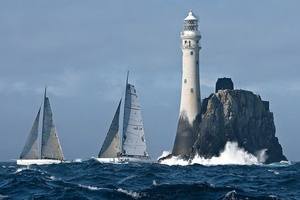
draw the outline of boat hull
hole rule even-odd
[[[123,156],[115,158],[92,158],[95,160],[102,163],[114,163],[118,164],[127,163],[152,163],[155,161],[150,158],[151,157],[145,156],[124,156],[123,154]]]
[[[59,160],[47,159],[18,159],[17,162],[18,165],[26,165],[26,166],[35,164],[38,165],[56,164],[63,162],[64,161]]]
[[[101,163],[122,163],[121,158],[92,158],[95,160]]]
[[[121,158],[122,162],[125,163],[152,163],[155,161],[151,159],[153,158],[146,156],[130,156],[122,155]]]

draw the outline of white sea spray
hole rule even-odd
[[[16,174],[23,171],[24,170],[28,169],[26,168],[22,167],[24,168],[19,168],[12,174]]]
[[[206,159],[198,155],[195,156],[193,160],[187,161],[188,160],[184,160],[179,156],[172,156],[171,158],[162,160],[160,164],[173,165],[181,165],[183,166],[191,164],[213,165],[232,165],[230,164],[239,165],[256,165],[260,164],[264,161],[266,157],[265,152],[266,154],[266,150],[264,149],[258,152],[257,151],[257,156],[253,155],[246,151],[242,148],[238,147],[238,144],[235,142],[227,142],[224,149],[220,154],[221,155],[217,157],[213,157],[209,159]],[[163,152],[163,153],[162,157],[168,153],[169,152]]]
[[[170,155],[170,151],[163,151],[162,155],[158,157],[157,161],[158,159],[159,161],[159,159],[167,156]]]
[[[82,162],[82,159],[80,158],[76,158],[76,160],[75,158],[73,162],[80,163]]]
[[[184,166],[189,164],[190,163],[186,160],[184,160],[179,156],[172,156],[172,157],[165,159],[160,162],[162,164],[171,165],[169,166],[174,165],[179,165]]]

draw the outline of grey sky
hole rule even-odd
[[[300,2],[295,0],[286,1],[276,0],[262,0],[241,1],[237,0],[195,1],[164,0],[144,1],[24,1],[2,0],[0,7],[0,160],[5,161],[19,157],[39,107],[42,103],[44,87],[48,85],[48,92],[60,140],[66,159],[82,158],[86,159],[98,154],[124,88],[127,69],[130,73],[129,82],[135,85],[139,97],[145,128],[149,154],[156,158],[165,150],[171,150],[174,142],[179,111],[181,79],[181,66],[180,33],[183,21],[191,8],[200,18],[200,29],[202,33],[200,59],[201,95],[203,99],[213,92],[216,80],[220,77],[231,77],[236,88],[241,88],[261,95],[262,99],[270,101],[270,108],[274,115],[278,138],[283,148],[284,154],[291,160],[300,160],[299,149],[300,134],[298,130],[300,107],[298,103],[300,99],[300,23]]]

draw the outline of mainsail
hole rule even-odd
[[[122,151],[123,156],[124,155],[141,156],[148,156],[145,137],[143,124],[139,103],[137,97],[136,91],[133,85],[127,83],[127,81],[126,82],[125,104],[124,107],[123,130]]]
[[[46,96],[46,92],[45,90],[44,103],[43,122],[42,135],[42,139],[41,158],[44,159],[51,159],[64,160],[64,157],[62,151],[57,134],[54,122],[52,117],[52,113],[49,100]]]
[[[99,158],[116,158],[119,156],[120,152],[119,130],[119,121],[120,109],[122,98],[119,103],[118,107],[115,114],[108,132],[106,137],[104,141],[100,151],[98,155]]]
[[[27,139],[24,147],[20,156],[20,159],[38,159],[38,128],[40,113],[41,107],[38,112],[31,130]]]

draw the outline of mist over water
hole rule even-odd
[[[231,164],[238,165],[257,165],[261,164],[265,161],[266,157],[266,149],[261,150],[255,155],[249,153],[242,148],[239,148],[237,143],[235,142],[227,142],[224,149],[220,154],[221,155],[217,157],[213,157],[210,159],[206,159],[197,155],[196,155],[194,159],[189,161],[181,159],[179,156],[173,156],[169,159],[166,159],[161,162],[161,164],[172,165],[181,165],[183,166],[192,164],[211,165],[233,165]],[[164,151],[161,157],[163,157],[169,154],[169,152],[165,151]]]

